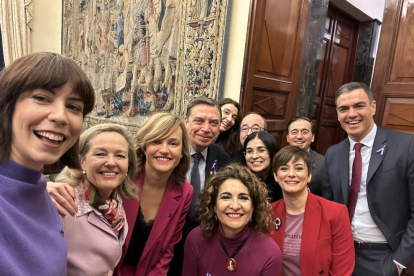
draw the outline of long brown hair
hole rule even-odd
[[[239,137],[240,125],[242,118],[242,114],[241,107],[239,103],[229,98],[223,98],[218,101],[220,108],[224,105],[228,104],[232,104],[237,108],[238,112],[234,125],[229,129],[224,132],[220,132],[218,138],[219,142],[219,146],[223,148],[230,156],[234,155],[239,149]],[[220,111],[221,113],[221,108]]]

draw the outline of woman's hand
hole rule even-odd
[[[58,213],[62,216],[65,216],[67,211],[73,216],[77,213],[77,206],[73,200],[75,196],[74,192],[74,188],[65,183],[53,182],[47,182],[47,189],[50,196],[57,209]]]

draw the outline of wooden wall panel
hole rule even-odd
[[[254,110],[266,118],[268,125],[268,131],[280,142],[282,146],[286,144],[284,133],[288,120],[296,114],[296,107],[299,90],[302,56],[304,48],[304,37],[307,24],[309,0],[251,0],[251,12],[249,20],[242,83],[242,88],[240,101],[244,114]]]
[[[377,124],[385,128],[407,132],[414,133],[414,36],[414,5],[413,1],[405,0],[386,0],[383,23],[380,39],[372,86],[374,98],[377,102],[377,111],[375,118]]]

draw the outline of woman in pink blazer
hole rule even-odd
[[[181,240],[182,229],[192,198],[193,188],[185,179],[186,172],[190,169],[190,154],[185,127],[181,119],[176,116],[165,113],[160,113],[151,117],[148,121],[139,131],[137,135],[138,178],[134,180],[139,189],[139,201],[129,200],[124,200],[124,206],[128,223],[130,227],[122,253],[122,258],[115,271],[115,275],[130,276],[153,276],[166,275],[174,252],[174,245]]]
[[[273,167],[274,176],[282,189],[283,199],[271,204],[273,213],[272,218],[274,227],[272,237],[281,249],[283,257],[283,267],[281,276],[303,276],[324,275],[351,276],[354,270],[355,260],[354,242],[348,214],[346,206],[324,199],[309,192],[307,186],[311,179],[311,171],[312,165],[308,151],[293,146],[289,146],[280,150],[274,158]]]

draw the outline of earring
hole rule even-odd
[[[250,223],[252,223],[252,217],[250,220]]]
[[[82,179],[86,181],[87,179],[86,172],[84,169],[82,173],[84,175],[82,177],[84,178]]]
[[[216,214],[214,218],[216,222],[218,219]]]

